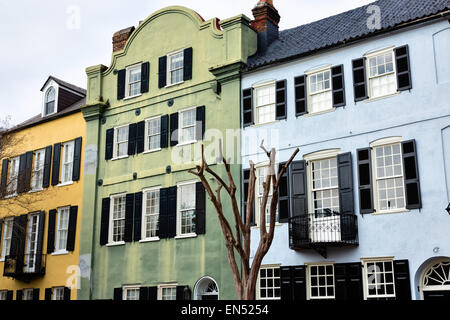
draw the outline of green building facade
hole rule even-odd
[[[87,68],[88,81],[86,105],[81,108],[87,125],[85,157],[82,232],[80,239],[80,262],[79,299],[211,299],[235,299],[236,295],[224,241],[215,209],[197,178],[188,171],[201,162],[201,144],[205,145],[210,166],[225,176],[222,166],[216,164],[218,138],[222,138],[226,153],[233,160],[232,170],[236,185],[240,187],[240,72],[248,57],[256,52],[257,36],[247,17],[241,15],[220,21],[216,18],[206,21],[194,11],[183,7],[168,7],[152,14],[137,26],[117,32],[114,36],[112,61],[109,67],[100,65]],[[231,206],[223,194],[225,214],[232,218]]]

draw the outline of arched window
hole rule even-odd
[[[218,300],[219,296],[219,289],[216,282],[213,278],[207,276],[200,279],[195,286],[194,292],[195,296],[195,300]]]
[[[48,115],[54,113],[55,111],[56,90],[52,87],[50,87],[47,91],[45,95],[45,106],[44,115]]]
[[[440,261],[437,261],[429,266],[424,272],[422,277],[422,284],[423,298],[426,300],[450,300],[450,259],[445,259]]]

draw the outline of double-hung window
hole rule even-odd
[[[177,217],[178,215],[177,231],[177,235],[186,235],[195,234],[196,230],[195,220],[196,198],[196,183],[192,182],[178,185],[178,194],[177,199],[179,199],[178,204]]]
[[[160,187],[148,189],[143,191],[143,204],[142,227],[142,239],[154,239],[158,237],[159,223],[160,194]]]
[[[19,157],[16,157],[11,159],[10,164],[8,188],[8,191],[9,195],[13,195],[17,193],[18,182],[19,166]]]
[[[34,155],[33,174],[32,185],[32,189],[33,191],[42,190],[43,186],[43,173],[45,153],[45,149],[40,149],[42,150],[35,151]]]
[[[4,290],[0,291],[0,301],[4,301],[7,300],[7,290]]]
[[[312,184],[311,193],[311,197],[312,210],[317,216],[325,213],[334,213],[339,212],[339,189],[338,184],[337,161],[337,157],[327,158],[329,159],[315,160],[310,162],[311,177]]]
[[[392,144],[377,146],[372,148],[374,165],[375,186],[376,212],[380,213],[406,209],[405,208],[405,200],[404,183],[402,159],[401,142]]]
[[[23,300],[33,300],[33,289],[24,289],[23,292]]]
[[[180,111],[179,114],[180,119],[179,120],[179,144],[184,144],[194,142],[196,141],[196,108],[192,108],[194,109],[189,109],[184,111]]]
[[[308,299],[335,299],[335,290],[334,267],[332,264],[322,264],[320,265],[308,265],[307,268]]]
[[[140,63],[137,65],[131,66],[126,69],[126,84],[125,97],[133,97],[141,94],[141,71],[142,67]]]
[[[171,85],[183,82],[184,78],[184,51],[182,50],[183,51],[178,51],[167,55],[168,66],[167,71],[167,85]]]
[[[132,286],[124,286],[122,292],[123,292],[123,296],[122,299],[125,300],[139,300],[140,296],[140,287]]]
[[[256,213],[257,223],[258,225],[260,220],[259,217],[260,209],[262,205],[264,192],[264,184],[267,178],[268,170],[268,166],[262,166],[256,168],[256,190],[255,194],[257,198],[256,199]],[[273,186],[272,181],[269,190],[267,201],[265,212],[266,217],[265,218],[267,226],[270,224],[270,205],[272,198],[273,190]],[[279,221],[278,214],[278,207],[277,205],[276,219],[277,223]]]
[[[61,184],[68,183],[72,181],[73,173],[74,151],[74,141],[69,141],[71,142],[64,143],[62,146],[62,165],[61,180]]]
[[[145,150],[148,151],[153,151],[160,150],[161,136],[161,118],[159,115],[158,117],[147,119],[145,123],[146,140],[145,145]]]
[[[63,208],[58,208],[57,223],[57,227],[56,242],[55,250],[58,252],[65,251],[67,246],[68,228],[69,221],[70,207],[61,207]]]
[[[281,291],[280,266],[261,266],[258,279],[257,286],[257,299],[262,300],[276,300],[281,299]]]
[[[363,269],[364,297],[367,299],[383,299],[395,298],[395,283],[394,276],[393,259],[381,259],[377,260],[371,259],[363,260]]]
[[[129,131],[129,127],[130,126],[126,125],[124,126],[118,127],[114,129],[114,157],[112,158],[119,158],[128,156],[128,147]]]
[[[309,104],[308,113],[314,113],[321,112],[327,110],[332,109],[332,97],[331,74],[331,69],[321,71],[308,75],[309,85]]]
[[[394,53],[393,49],[384,50],[384,51],[371,54],[366,56],[368,74],[369,96],[371,98],[376,98],[396,93],[397,91],[397,79],[395,70]]]
[[[45,94],[44,109],[44,114],[42,115],[46,116],[52,114],[56,112],[55,107],[56,95],[56,91],[54,87],[50,87],[46,92]]]
[[[52,300],[64,300],[64,287],[54,287],[52,291]]]
[[[120,242],[124,241],[125,225],[125,217],[126,197],[125,193],[120,195],[116,195],[111,197],[111,208],[110,212],[112,213],[110,216],[110,231],[109,233],[110,237],[109,242],[112,243]]]
[[[158,286],[158,300],[176,300],[176,286],[175,284],[173,285],[162,285]]]
[[[2,246],[1,259],[4,260],[6,256],[8,256],[10,253],[11,242],[13,229],[13,218],[8,218],[4,220],[3,233],[3,241]]]
[[[270,84],[263,85],[261,86],[255,87],[255,104],[256,124],[262,124],[272,122],[276,120],[275,107],[276,103],[275,86],[275,82]]]

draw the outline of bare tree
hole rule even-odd
[[[221,140],[219,144],[220,159],[224,165],[227,177],[223,178],[208,166],[204,153],[204,148],[202,144],[202,158],[201,165],[196,166],[196,171],[192,170],[188,171],[200,179],[216,210],[226,245],[228,261],[232,270],[237,297],[241,300],[254,300],[256,284],[260,267],[263,259],[271,245],[274,235],[278,202],[278,188],[281,178],[299,151],[298,147],[286,163],[282,166],[277,175],[275,168],[276,151],[273,147],[269,152],[264,148],[264,139],[260,146],[269,158],[268,174],[264,183],[262,201],[259,208],[259,225],[260,237],[258,246],[250,266],[251,223],[252,211],[255,195],[255,188],[256,178],[254,165],[250,160],[250,173],[247,203],[244,223],[236,196],[237,188],[231,173],[230,162],[223,156]],[[224,188],[231,201],[231,207],[234,219],[234,232],[232,225],[225,215],[221,194]],[[271,188],[272,192],[270,203],[270,218],[268,231],[266,221],[266,209]],[[211,175],[219,187],[214,191],[205,175]],[[236,258],[236,251],[241,261],[241,268],[240,270]]]

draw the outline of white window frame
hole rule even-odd
[[[142,200],[142,211],[141,234],[141,238],[140,242],[154,241],[158,241],[160,236],[146,237],[147,230],[146,225],[147,227],[146,220],[147,216],[154,216],[158,215],[158,225],[159,223],[159,219],[160,211],[159,200],[158,202],[157,209],[158,213],[156,214],[147,214],[146,210],[147,194],[150,192],[158,191],[158,201],[160,198],[160,192],[161,186],[156,186],[158,187],[153,187],[145,189],[142,190],[143,195]]]
[[[33,167],[32,189],[30,190],[34,192],[43,190],[43,175],[45,159],[45,149],[41,149],[34,152]]]
[[[66,206],[57,209],[56,233],[55,250],[54,254],[68,253],[67,248],[68,229],[70,213],[70,206]],[[61,216],[64,211],[67,216],[66,222],[67,220],[67,225],[64,229],[61,225]],[[62,231],[66,233],[65,238],[65,243],[64,248],[60,248],[59,245],[61,239],[61,235]]]
[[[387,48],[368,53],[364,56],[366,59],[365,68],[366,72],[367,90],[367,94],[369,98],[368,100],[374,100],[383,98],[398,94],[398,88],[396,66],[396,61],[395,57],[394,46]],[[389,75],[394,75],[395,83],[394,82],[395,91],[391,92],[384,95],[377,96],[375,97],[370,94],[372,90],[371,85],[371,80],[377,78]],[[371,75],[370,59],[389,53],[389,52],[392,54],[393,71],[382,73],[384,74],[379,74],[372,76]]]
[[[394,298],[394,300],[396,296],[395,279],[394,267],[393,263],[394,261],[394,257],[381,257],[377,258],[361,258],[361,262],[363,266],[363,291],[364,301],[372,298]],[[392,267],[390,272],[392,273],[392,282],[388,282],[387,284],[392,284],[393,288],[393,294],[375,295],[369,296],[368,270],[368,264],[377,263],[379,262],[385,263],[386,262],[390,262]],[[386,285],[386,282],[383,284]],[[378,282],[377,280],[374,281]],[[386,273],[388,272],[383,272]]]
[[[125,91],[125,95],[124,100],[126,99],[130,99],[142,95],[141,91],[140,89],[138,94],[130,95],[130,86],[134,84],[139,83],[140,85],[139,87],[141,90],[142,86],[142,63],[138,63],[140,64],[136,64],[126,67]],[[130,72],[135,70],[139,70],[140,74],[140,79],[131,83],[129,78],[130,78]]]
[[[4,261],[6,256],[9,255],[9,254],[11,243],[13,228],[14,217],[10,217],[5,219],[4,218],[3,225],[2,248],[0,261]]]
[[[308,115],[314,115],[328,112],[334,110],[333,104],[333,100],[332,96],[333,92],[332,79],[332,75],[331,66],[327,66],[322,68],[309,71],[305,73],[307,77],[307,105]],[[312,97],[316,95],[322,94],[330,91],[331,97],[330,102],[330,106],[324,110],[314,111],[312,109]],[[329,81],[330,84],[328,89],[323,89],[318,91],[312,92],[311,88],[311,84],[312,76],[316,76],[320,74],[325,74],[327,71],[330,74]]]
[[[56,113],[57,111],[57,104],[59,92],[59,87],[53,84],[52,84],[48,86],[43,91],[43,102],[42,113],[42,117],[45,117]],[[46,112],[47,96],[48,93],[50,89],[53,89],[55,91],[54,108],[53,112],[49,113]]]
[[[263,125],[275,122],[277,121],[276,118],[276,81],[269,81],[271,82],[267,82],[256,85],[253,86],[253,107],[254,113],[255,125]],[[273,103],[258,105],[258,91],[264,89],[269,88],[273,89],[274,95],[274,101]],[[258,108],[268,107],[273,105],[273,117],[271,120],[263,122],[260,121],[259,116]]]
[[[178,142],[177,146],[181,146],[196,143],[197,141],[196,137],[197,127],[197,108],[195,105],[194,107],[190,107],[179,111],[178,136]],[[183,125],[183,116],[186,112],[190,112],[191,111],[195,111],[195,116],[194,125],[184,126]],[[193,139],[189,140],[183,140],[185,139],[183,135],[183,129],[190,128],[193,127],[194,129]]]
[[[50,300],[64,300],[64,287],[53,287],[52,290],[52,299]]]
[[[160,115],[158,116],[152,117],[145,120],[145,146],[144,153],[156,152],[161,150],[160,140],[161,134],[161,117]],[[150,123],[154,121],[159,121],[159,133],[150,135],[149,133]],[[153,136],[159,136],[159,146],[160,147],[151,149],[150,146],[150,137],[152,137]]]
[[[0,290],[0,301],[6,301],[7,299],[7,294],[8,290]]]
[[[375,211],[372,213],[373,215],[382,214],[400,213],[410,211],[406,207],[406,196],[404,184],[404,167],[402,149],[402,137],[394,136],[396,137],[391,137],[379,139],[370,143],[371,151],[371,161],[373,182],[372,182],[374,202],[374,207]],[[388,177],[378,178],[377,170],[376,155],[376,148],[381,147],[394,145],[399,143],[400,149],[400,162],[402,174],[400,175],[395,175]],[[397,178],[402,180],[403,197],[404,207],[384,210],[381,210],[379,205],[378,180],[396,179]]]
[[[114,220],[123,220],[124,229],[125,227],[126,203],[126,193],[120,193],[122,194],[117,194],[110,196],[110,207],[108,235],[108,244],[124,244],[125,242],[124,240],[114,241],[113,233],[114,227]],[[123,218],[119,219],[114,219],[114,202],[116,198],[122,198],[124,199],[123,206],[124,207]],[[124,231],[122,235],[122,239],[124,237],[125,231]]]
[[[335,281],[334,262],[326,262],[322,263],[306,263],[306,273],[307,295],[307,300],[326,300],[335,299],[336,295]],[[317,280],[317,285],[313,286],[318,288],[325,287],[326,291],[328,287],[333,287],[333,295],[329,296],[327,291],[325,296],[318,296],[312,296],[312,289],[313,285],[311,280],[312,276],[311,272],[311,268],[318,268],[320,267],[325,267],[325,275],[317,274],[317,278],[321,277],[325,277],[325,285],[320,285],[319,280]],[[332,266],[332,274],[328,274],[326,270],[328,266]],[[332,283],[333,284],[329,285],[327,277],[332,276]]]
[[[281,298],[281,269],[280,271],[281,264],[269,264],[265,265],[261,265],[260,269],[258,273],[258,277],[256,287],[256,300],[280,300]],[[269,286],[264,287],[264,289],[269,289],[274,290],[279,289],[280,291],[280,296],[278,297],[261,297],[261,288],[260,284],[261,276],[261,270],[263,270],[264,269],[270,269],[274,270],[275,269],[279,269],[279,275],[277,278],[274,274],[270,278],[266,276],[266,280],[269,279],[275,282],[275,279],[279,279],[279,286],[276,286],[273,282],[273,286],[269,287]]]
[[[181,49],[167,54],[167,77],[166,75],[167,82],[166,87],[169,87],[175,85],[180,84],[184,82],[184,49]],[[182,66],[183,67],[172,70],[171,67],[171,62],[170,60],[172,56],[178,55],[179,54],[183,55],[182,56]],[[177,70],[182,70],[182,75],[183,75],[181,80],[177,82],[172,82],[172,71],[179,71]]]
[[[128,131],[128,135],[127,140],[124,140],[119,142],[118,139],[118,131],[119,129],[128,128],[128,130],[129,130],[129,124],[125,124],[127,125],[123,125],[115,127],[114,126],[113,146],[113,156],[112,160],[122,159],[123,158],[127,158],[128,156],[129,133],[129,131]],[[126,153],[123,155],[117,155],[118,151],[118,145],[124,143],[126,143],[127,147],[126,148]]]
[[[163,295],[163,290],[166,289],[174,289],[175,291],[175,299],[173,300],[176,300],[176,289],[178,285],[177,283],[168,283],[166,284],[158,284],[157,289],[157,300],[164,300],[162,299]]]
[[[8,197],[16,196],[18,194],[17,190],[18,186],[18,177],[19,173],[20,157],[18,156],[10,159],[10,161],[8,173],[8,183],[7,187],[8,191]],[[14,162],[14,167],[13,165]]]
[[[23,300],[33,300],[34,296],[33,298],[33,289],[27,288],[28,289],[23,289]]]
[[[61,183],[57,186],[62,186],[70,184],[74,183],[73,182],[73,168],[75,153],[74,146],[75,148],[75,141],[73,141],[75,140],[69,141],[62,144],[61,161],[61,178],[60,176]],[[66,153],[69,147],[71,148],[72,152],[72,157],[66,161],[65,162],[66,154]],[[68,179],[66,181],[65,176],[67,171],[70,172]]]
[[[142,286],[136,285],[127,285],[122,287],[122,300],[127,301],[138,301],[140,297],[140,287]],[[137,290],[137,299],[132,299],[128,300],[127,298],[127,294],[129,290]]]
[[[191,181],[187,181],[183,182],[177,184],[177,219],[176,234],[176,238],[179,238],[194,237],[198,235],[194,232],[186,233],[182,233],[182,218],[181,201],[182,203],[181,194],[181,188],[189,185],[193,185],[194,187],[194,204],[196,201],[196,190],[195,186],[197,182],[198,181],[192,180]],[[193,209],[191,209],[183,209],[183,211],[189,211]],[[194,205],[194,214],[196,210],[195,206]]]
[[[265,162],[260,163],[255,166],[255,173],[256,177],[255,186],[255,222],[257,227],[259,227],[260,221],[260,200],[262,200],[264,190],[261,189],[262,195],[259,194],[260,190],[259,177],[259,170],[266,168],[268,171],[269,166],[269,162],[265,161]],[[267,219],[267,211],[270,210],[270,205],[272,194],[273,194],[272,183],[268,195],[268,200],[266,206],[266,223],[267,227],[270,223],[270,220]],[[279,220],[279,209],[277,205],[276,218],[276,225],[280,225]],[[279,166],[277,162],[274,166],[275,166],[275,175],[279,174],[278,173],[278,168]]]

